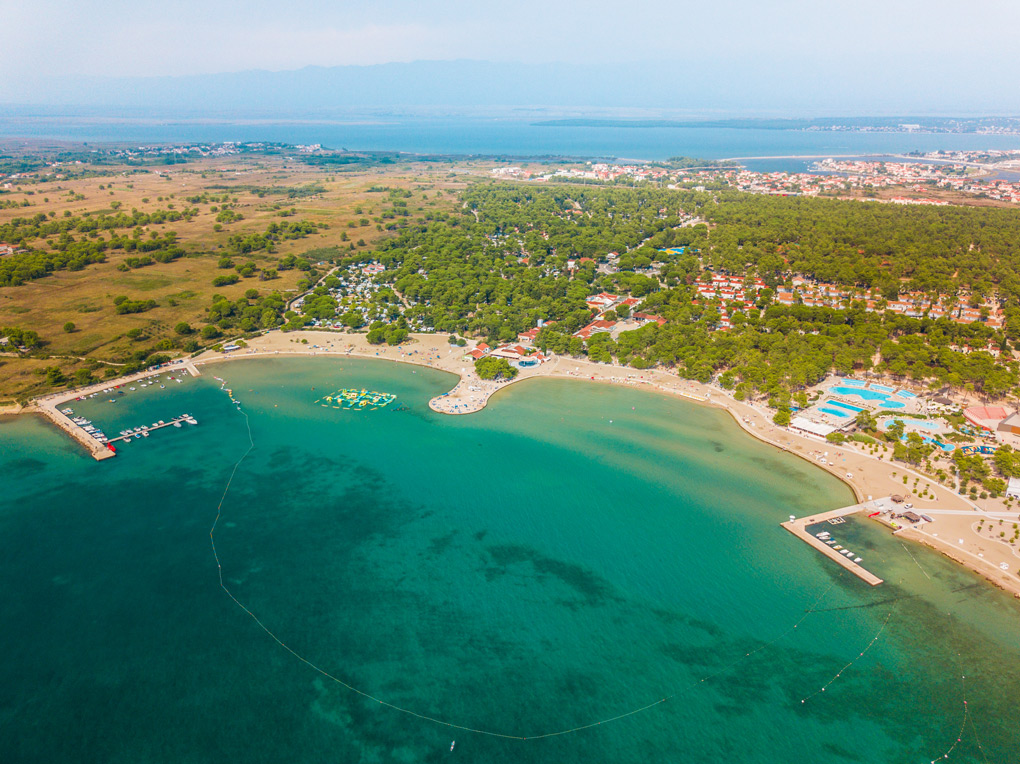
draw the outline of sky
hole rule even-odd
[[[83,76],[123,77],[209,74],[257,69],[275,71],[314,66],[364,65],[425,60],[461,60],[588,65],[639,64],[646,77],[710,78],[716,87],[754,84],[779,89],[785,97],[802,90],[806,104],[817,91],[888,94],[892,101],[906,93],[963,110],[1003,105],[998,111],[1020,110],[1016,85],[1016,32],[1020,27],[1020,2],[1009,0],[677,0],[556,0],[518,0],[492,3],[476,0],[250,0],[226,3],[215,0],[32,0],[0,0],[5,39],[0,46],[0,93],[22,93],[48,78]]]

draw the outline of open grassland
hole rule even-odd
[[[102,168],[106,175],[69,179],[57,168],[37,172],[10,188],[0,199],[27,200],[30,206],[0,209],[0,224],[44,213],[50,220],[121,213],[192,210],[187,219],[113,231],[143,240],[173,232],[185,255],[175,260],[131,268],[139,253],[110,248],[105,254],[105,262],[90,264],[80,270],[59,270],[17,286],[0,286],[0,326],[37,331],[43,345],[28,358],[0,356],[0,398],[21,398],[51,389],[41,371],[55,365],[67,376],[80,368],[91,368],[98,376],[128,360],[136,350],[165,341],[181,344],[174,327],[182,321],[200,329],[215,293],[236,301],[252,288],[264,295],[278,290],[286,300],[297,295],[307,272],[280,264],[289,256],[308,259],[322,274],[330,267],[327,261],[354,253],[371,260],[371,249],[400,226],[412,224],[432,212],[449,211],[465,182],[451,174],[448,165],[404,164],[351,172],[305,165],[294,158],[239,155],[204,159],[181,165],[142,169],[127,167]],[[294,223],[311,223],[319,227],[313,232],[249,251],[239,240],[264,234],[271,225],[284,226]],[[255,263],[255,273],[231,285],[213,286],[215,277],[235,274],[235,267],[222,267],[226,256],[237,266]],[[113,299],[124,296],[131,300],[155,300],[156,306],[142,313],[117,314]],[[26,242],[31,249],[47,250],[54,239]],[[75,238],[85,240],[90,234],[74,233]]]

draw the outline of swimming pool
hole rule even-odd
[[[848,387],[857,388],[863,388],[867,386],[867,382],[859,380],[853,379],[842,379],[841,384]]]
[[[858,389],[851,387],[832,387],[829,392],[836,394],[845,395],[857,396],[865,400],[885,400],[889,397],[886,394],[865,389]]]
[[[874,383],[871,385],[871,389],[876,390],[882,391],[888,393],[894,393],[895,388],[883,385],[875,384]]]
[[[819,407],[818,411],[834,416],[842,418],[846,418],[852,416],[849,412],[831,408],[825,407]]]
[[[830,393],[846,396],[857,396],[864,400],[881,401],[883,405],[891,409],[904,408],[905,404],[901,402],[892,400],[888,394],[872,390],[864,389],[858,389],[851,387],[834,387],[829,390]]]
[[[917,395],[909,391],[900,389],[896,394],[897,396],[905,398],[912,399],[917,397]]]
[[[865,409],[841,402],[833,400],[828,400],[830,401],[826,401],[826,405],[833,406],[849,411],[854,412],[855,414],[865,410]]]

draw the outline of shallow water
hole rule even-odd
[[[802,460],[769,448],[744,435],[724,413],[655,394],[565,380],[529,381],[501,391],[480,414],[454,418],[429,411],[427,400],[453,385],[449,374],[387,362],[327,359],[270,359],[209,366],[201,379],[71,404],[110,433],[191,412],[199,426],[166,429],[120,447],[118,458],[97,464],[47,423],[23,418],[0,425],[0,475],[8,498],[0,512],[6,554],[0,560],[0,603],[7,627],[0,629],[0,760],[107,762],[433,761],[459,755],[486,762],[694,761],[765,762],[927,762],[952,749],[951,761],[1009,761],[1020,741],[1014,715],[1020,699],[1018,604],[932,552],[903,544],[875,526],[857,521],[827,528],[887,582],[870,588],[778,527],[786,517],[850,503],[846,486]],[[214,535],[228,589],[295,653],[364,693],[442,722],[531,740],[502,738],[423,720],[347,690],[279,646],[219,586],[208,533],[232,468],[248,447],[248,422],[255,447],[237,469]],[[396,393],[394,404],[372,413],[322,408],[313,401],[344,386]],[[642,712],[569,734],[533,739],[629,713],[666,697]],[[244,412],[237,411],[212,375],[226,377]]]

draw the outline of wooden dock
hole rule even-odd
[[[190,423],[189,420],[194,420],[190,414],[186,414],[165,422],[158,422],[143,428],[139,428],[134,432],[108,439],[106,443],[112,443],[144,437],[142,432],[152,432],[163,428],[181,424]]]
[[[884,581],[860,565],[823,542],[808,531],[808,527],[823,522],[842,518],[866,510],[870,512],[879,510],[875,501],[869,501],[864,503],[849,506],[781,523],[784,528],[869,584],[875,586],[880,584]],[[889,499],[879,499],[878,502],[888,505]]]

